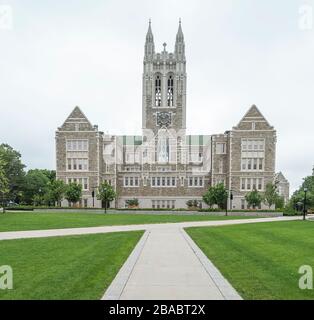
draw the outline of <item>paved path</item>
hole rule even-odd
[[[114,232],[124,231],[141,230],[149,230],[174,228],[181,228],[197,226],[216,226],[236,224],[243,224],[261,222],[286,221],[301,219],[301,217],[294,217],[281,217],[267,218],[249,219],[227,220],[203,221],[197,221],[174,223],[147,224],[137,225],[111,226],[97,227],[75,228],[54,229],[46,230],[17,231],[4,232],[0,232],[0,240],[5,240],[25,238],[34,238],[47,237],[60,236],[75,235],[92,234]]]
[[[279,217],[271,218],[231,220],[172,223],[120,226],[63,229],[9,232],[0,232],[0,240],[26,238],[61,236],[137,230],[147,230],[104,294],[103,299],[152,299],[156,300],[163,299],[186,300],[200,299],[213,300],[241,300],[240,296],[182,228],[196,226],[215,226],[267,222],[297,220],[301,217]]]
[[[198,299],[215,300],[241,300],[240,296],[230,284],[199,248],[183,229],[184,227],[195,226],[214,226],[247,223],[294,220],[299,218],[283,217],[285,218],[271,218],[254,220],[250,219],[221,221],[195,222],[155,225],[150,225],[146,232],[112,283],[104,294],[103,299],[107,300],[128,299],[152,299],[157,300],[161,299],[188,300]]]

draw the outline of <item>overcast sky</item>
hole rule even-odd
[[[54,0],[26,1],[0,0],[0,142],[5,142],[21,152],[23,161],[30,168],[55,168],[55,153],[54,136],[57,129],[76,105],[80,106],[91,122],[99,125],[99,129],[110,134],[141,134],[141,84],[144,43],[149,18],[151,18],[156,50],[161,51],[163,42],[167,42],[167,50],[172,52],[180,16],[185,37],[188,80],[187,103],[187,134],[207,134],[222,133],[236,125],[251,105],[256,104],[267,119],[276,128],[278,137],[276,170],[284,172],[294,190],[300,185],[303,177],[311,173],[314,162],[314,30],[311,21],[311,16],[314,0],[211,0],[175,1],[167,0],[149,1],[89,0],[58,1]],[[9,20],[10,10],[12,14],[12,26]]]

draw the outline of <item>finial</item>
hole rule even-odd
[[[164,41],[163,45],[164,49],[164,53],[166,50],[166,45],[167,45]]]
[[[151,25],[151,18],[149,18],[149,25]]]
[[[179,18],[179,24],[181,24],[181,18]]]

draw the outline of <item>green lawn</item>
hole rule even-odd
[[[13,290],[0,290],[0,299],[100,299],[140,238],[143,232],[120,232],[115,233],[34,239],[8,240],[0,241],[0,265],[10,265],[13,269]]]
[[[314,299],[314,290],[302,290],[297,286],[301,276],[298,272],[299,267],[303,265],[309,265],[314,268],[314,222],[294,221],[296,222],[279,222],[217,227],[187,228],[187,232],[215,265],[230,282],[244,299]]]
[[[249,218],[244,216],[239,217],[233,216],[233,217],[202,215],[162,215],[154,214],[150,215],[144,214],[108,214],[86,213],[36,213],[30,212],[18,213],[8,212],[4,214],[0,214],[0,231],[8,231],[31,230],[64,228],[87,227],[102,226],[135,224],[158,223],[184,222],[187,221],[201,221]]]

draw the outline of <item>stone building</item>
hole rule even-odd
[[[176,38],[174,52],[168,52],[165,42],[162,52],[155,52],[154,39],[150,22],[146,37],[143,69],[142,136],[124,136],[108,135],[98,130],[97,126],[91,124],[79,107],[75,108],[63,124],[56,132],[56,162],[57,178],[69,182],[77,182],[83,185],[83,197],[81,205],[87,207],[102,207],[100,201],[92,197],[92,191],[96,189],[102,181],[108,181],[116,190],[118,197],[111,205],[120,208],[126,207],[126,200],[137,198],[141,208],[186,208],[187,200],[197,200],[200,206],[206,206],[202,202],[202,196],[209,186],[223,183],[233,196],[232,200],[228,200],[228,208],[243,209],[247,208],[244,198],[245,194],[254,189],[262,192],[268,182],[273,182],[275,174],[276,132],[254,104],[237,125],[223,134],[203,135],[186,135],[186,62],[184,37],[180,22]]]
[[[279,172],[275,174],[274,181],[277,187],[278,194],[283,197],[284,201],[284,205],[285,203],[286,205],[289,200],[290,185],[289,182],[282,173],[283,172]]]

